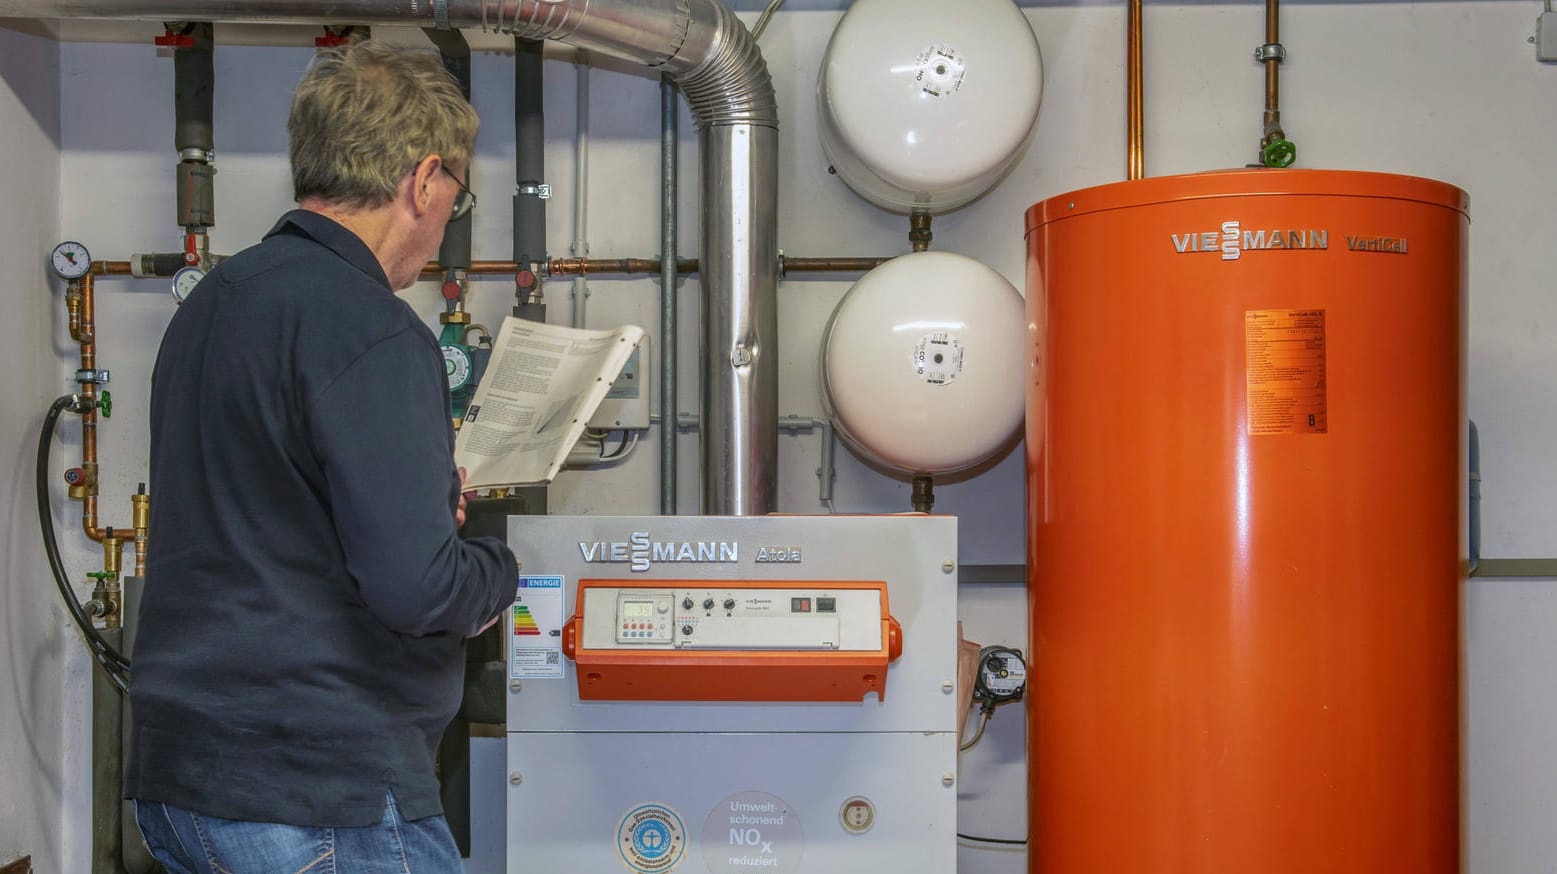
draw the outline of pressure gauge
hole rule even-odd
[[[995,704],[999,704],[1020,699],[1025,691],[1026,679],[1026,663],[1020,651],[1002,646],[988,646],[981,650],[978,674],[975,683],[975,696]]]
[[[51,253],[51,266],[60,277],[67,280],[75,280],[85,275],[90,269],[90,256],[86,248],[78,242],[66,241],[58,244]]]
[[[184,302],[199,283],[205,276],[205,271],[195,266],[186,266],[175,273],[172,280],[172,293],[178,303]]]
[[[469,384],[472,373],[472,360],[468,347],[447,344],[441,346],[448,382],[449,392],[458,392]]]

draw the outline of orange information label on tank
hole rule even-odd
[[[1247,429],[1250,436],[1302,433],[1325,433],[1327,429],[1327,391],[1325,311],[1321,309],[1297,310],[1253,310],[1245,313],[1247,409]]]

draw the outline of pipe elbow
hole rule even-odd
[[[768,68],[755,39],[748,30],[720,0],[683,0],[689,7],[689,26],[685,42],[677,53],[663,66],[686,94],[699,127],[745,124],[778,128],[777,101]]]

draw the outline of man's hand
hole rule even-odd
[[[466,512],[468,499],[474,496],[475,492],[461,492],[455,513],[456,528],[462,528],[466,520]],[[462,487],[467,478],[467,470],[461,466],[458,470]]]
[[[477,637],[496,624],[507,613],[509,608],[505,607],[477,630],[474,634],[470,635],[471,638]]]

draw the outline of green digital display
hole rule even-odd
[[[628,601],[622,603],[621,615],[625,619],[640,619],[652,617],[653,612],[652,602],[644,601]]]

